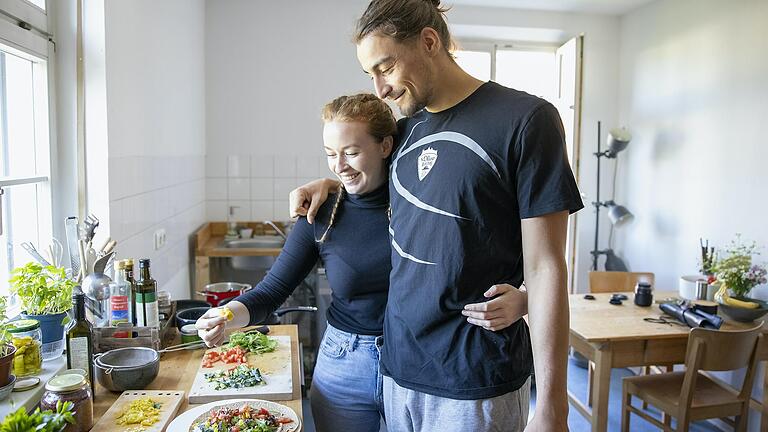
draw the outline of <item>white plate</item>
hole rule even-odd
[[[256,399],[228,399],[217,401],[195,407],[183,413],[174,419],[166,430],[170,432],[187,432],[191,430],[193,424],[203,415],[207,415],[211,410],[233,404],[239,407],[246,403],[255,408],[264,408],[273,413],[278,412],[279,416],[291,418],[295,422],[281,427],[280,432],[294,432],[300,430],[301,422],[296,413],[290,407],[274,402]]]

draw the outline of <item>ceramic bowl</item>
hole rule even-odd
[[[745,301],[757,302],[761,306],[754,309],[750,309],[731,306],[724,304],[720,304],[718,305],[721,311],[728,317],[735,321],[742,322],[750,322],[759,318],[768,313],[768,304],[763,301],[755,299],[736,296],[732,296],[732,298]]]
[[[5,399],[9,396],[13,389],[14,385],[16,381],[16,376],[12,374],[10,376],[10,382],[1,388],[0,389],[0,401]]]

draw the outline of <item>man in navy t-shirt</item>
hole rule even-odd
[[[456,64],[447,48],[450,38],[438,0],[373,0],[359,21],[355,38],[358,58],[381,98],[395,103],[406,117],[399,122],[399,144],[392,158],[390,178],[392,268],[381,359],[387,426],[395,431],[567,430],[566,374],[569,318],[566,287],[565,243],[568,214],[584,208],[567,159],[561,119],[553,106],[540,98],[471,77]],[[488,286],[505,283],[519,287],[524,280],[528,290],[529,328],[522,320],[494,333],[468,323],[462,312],[467,304],[480,302]],[[529,381],[535,362],[537,403],[535,416],[526,429]],[[293,200],[311,196],[310,190],[300,190]],[[320,204],[312,201],[309,213]]]

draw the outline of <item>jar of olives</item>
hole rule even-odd
[[[8,323],[8,331],[11,335],[11,342],[16,348],[16,352],[13,361],[12,373],[18,377],[23,377],[40,374],[42,366],[41,345],[42,347],[42,334],[39,321],[32,319],[15,320]]]

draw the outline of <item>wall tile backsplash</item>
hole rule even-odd
[[[206,216],[208,221],[227,221],[232,206],[235,221],[288,220],[288,194],[296,187],[309,181],[324,177],[334,177],[328,168],[325,156],[247,155],[208,155],[206,159],[206,193]]]

